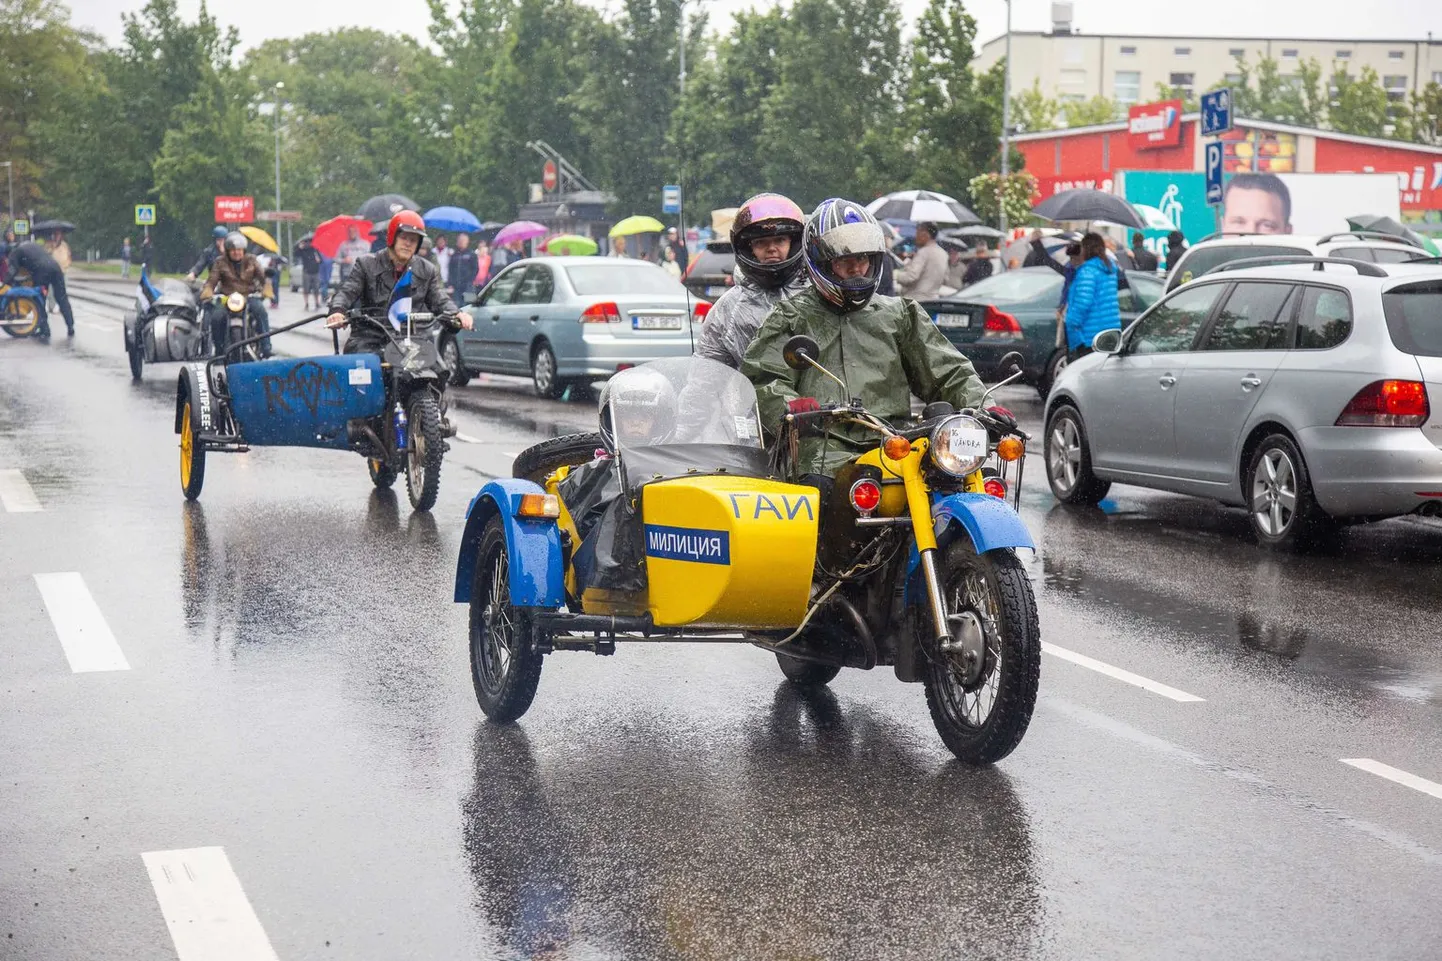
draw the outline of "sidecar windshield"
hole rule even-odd
[[[747,476],[767,476],[769,469],[758,423],[756,393],[748,380],[730,367],[704,358],[684,357],[656,361],[617,373],[607,385],[606,397],[618,453],[628,488],[654,480],[693,474],[735,473]]]

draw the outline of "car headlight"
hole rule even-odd
[[[937,467],[949,474],[959,477],[964,476],[974,471],[982,465],[989,453],[989,436],[985,427],[976,419],[967,415],[955,415],[945,419],[934,429],[930,441],[930,454]]]
[[[241,312],[245,308],[246,300],[245,296],[239,292],[235,292],[228,296],[227,305],[228,309],[232,312],[237,313]]]

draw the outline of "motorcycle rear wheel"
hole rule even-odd
[[[509,561],[503,524],[499,517],[491,517],[482,535],[476,563],[469,610],[469,643],[473,685],[479,706],[492,723],[510,724],[525,714],[534,701],[544,657],[532,648],[524,615],[512,605],[509,592]]]
[[[438,496],[441,468],[445,445],[442,433],[440,406],[435,396],[423,391],[414,396],[409,404],[407,447],[405,453],[407,488],[410,501],[416,511],[429,511],[435,504]]]
[[[390,489],[394,484],[398,475],[396,470],[383,460],[372,458],[367,458],[368,472],[376,488],[381,489]]]
[[[1041,645],[1037,609],[1031,583],[1019,559],[1011,549],[997,549],[978,556],[968,538],[962,535],[941,552],[939,567],[948,612],[952,615],[974,614],[983,628],[986,646],[978,676],[971,676],[961,652],[941,652],[931,640],[921,642],[928,661],[923,673],[927,702],[935,726],[944,743],[962,763],[979,766],[993,764],[1010,754],[1023,738],[1033,713],[1039,685]],[[920,628],[930,634],[930,624]]]

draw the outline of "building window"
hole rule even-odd
[[[1282,58],[1287,59],[1296,59],[1298,56],[1298,48],[1283,48],[1281,51]]]
[[[1229,48],[1228,53],[1229,57],[1234,59],[1244,57],[1246,52],[1244,48]]]
[[[1434,71],[1431,76],[1431,82],[1437,84],[1442,85],[1442,71]]]
[[[1139,71],[1117,71],[1115,75],[1114,92],[1114,99],[1121,104],[1129,106],[1140,101],[1141,75]]]
[[[1194,90],[1194,73],[1180,73],[1174,72],[1170,74],[1170,87],[1179,89],[1185,98],[1189,98],[1193,96]]]
[[[1192,51],[1190,47],[1185,47],[1179,46],[1174,48],[1174,55],[1180,57],[1186,57],[1190,56]]]
[[[1122,46],[1119,53],[1123,56],[1135,56],[1137,51],[1137,46]]]
[[[1224,76],[1224,83],[1230,86],[1240,86],[1242,83],[1242,74],[1238,73],[1226,73]]]
[[[1405,51],[1401,50],[1390,50],[1388,53],[1389,60],[1396,61],[1400,61],[1404,59],[1405,55]]]
[[[1080,93],[1087,88],[1087,74],[1085,69],[1063,68],[1060,72],[1060,86],[1063,94]]]
[[[1335,51],[1335,59],[1340,60],[1347,60],[1351,58],[1353,52],[1349,49],[1339,49]]]
[[[1388,99],[1392,101],[1402,101],[1406,99],[1408,84],[1408,78],[1404,75],[1388,75],[1383,78],[1383,85],[1386,91]]]

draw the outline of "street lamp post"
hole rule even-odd
[[[274,89],[276,93],[274,109],[275,115],[275,205],[274,209],[278,216],[281,209],[280,186],[280,129],[281,97],[284,86],[283,80],[275,84]],[[278,220],[272,226],[278,229]]]
[[[13,166],[13,161],[7,160],[0,163],[7,168],[8,190],[8,204],[7,208],[8,220],[13,224],[14,218]]]
[[[1001,181],[998,199],[1000,212],[999,221],[999,229],[1005,234],[1008,228],[1008,220],[1004,198],[1009,171],[1010,86],[1011,46],[1011,18],[1012,4],[1011,0],[1006,0],[1006,18],[1002,129],[1001,134],[1001,158],[1000,163]],[[999,242],[1006,244],[1004,235]],[[1002,270],[1006,269],[1003,261]]]

